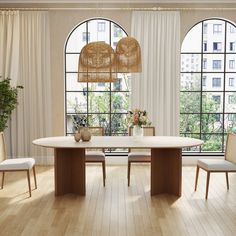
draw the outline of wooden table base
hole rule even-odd
[[[68,193],[72,193],[80,195],[85,195],[86,191],[85,183],[86,179],[85,174],[85,149],[83,148],[55,148],[54,150],[55,172],[55,194],[56,196],[63,195]]]
[[[152,148],[151,151],[151,195],[162,194],[166,193],[176,195],[180,197],[181,195],[182,173],[182,149],[174,148]]]

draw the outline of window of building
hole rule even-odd
[[[221,60],[213,60],[213,69],[221,69]]]
[[[207,50],[207,44],[206,40],[203,44],[203,48],[206,53]]]
[[[83,32],[82,35],[82,41],[85,42],[89,42],[90,40],[90,32]]]
[[[235,42],[230,42],[230,51],[235,51]]]
[[[207,58],[203,58],[203,69],[207,69]]]
[[[228,69],[235,68],[235,48],[236,36],[235,25],[226,20],[215,18],[211,18],[202,21],[193,26],[188,32],[183,41],[181,51],[181,60],[184,60],[189,54],[196,59],[193,63],[195,65],[197,59],[200,60],[198,69],[195,66],[193,71],[186,70],[186,65],[182,64],[181,81],[180,106],[180,132],[181,136],[199,138],[205,142],[201,147],[197,148],[186,149],[185,152],[202,153],[208,153],[210,156],[213,153],[223,153],[225,145],[226,137],[228,132],[233,132],[235,125],[231,125],[236,121],[236,111],[235,107],[236,101],[236,90],[233,73],[236,72]],[[192,86],[185,86],[186,77],[190,76]],[[217,32],[221,34],[216,35]]]
[[[212,97],[213,101],[217,104],[220,104],[221,102],[221,96],[219,95],[213,95]]]
[[[127,128],[126,115],[130,105],[129,103],[131,91],[129,74],[118,74],[118,80],[114,83],[77,83],[78,65],[78,61],[81,50],[86,43],[96,41],[98,36],[101,41],[107,42],[112,46],[116,45],[113,43],[119,41],[123,37],[127,36],[127,34],[121,26],[114,22],[106,19],[98,19],[90,19],[76,26],[68,36],[65,46],[65,128],[66,126],[65,134],[70,135],[74,133],[78,125],[99,126],[103,126],[105,129],[105,135],[113,136],[114,135],[127,135]],[[114,38],[114,29],[116,29],[123,33]],[[109,151],[123,151],[120,149],[115,149]]]
[[[213,33],[222,33],[222,24],[213,24]]]
[[[235,69],[235,60],[229,60],[229,69]]]
[[[206,86],[206,76],[205,76],[203,77],[202,78],[202,86]]]
[[[212,78],[212,87],[221,87],[221,78]]]
[[[236,78],[231,78],[233,77],[229,78],[229,86],[232,87],[233,87],[235,82],[234,83],[235,79]]]
[[[97,31],[100,32],[105,32],[106,30],[106,23],[104,22],[98,22],[97,25]]]
[[[228,104],[236,104],[236,96],[232,95],[229,95],[228,98]]]
[[[222,43],[220,42],[213,42],[213,51],[221,51],[222,49]]]

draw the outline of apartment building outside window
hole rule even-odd
[[[213,69],[221,69],[221,60],[213,60],[213,66],[212,64]]]
[[[213,88],[217,87],[221,87],[221,78],[213,78],[212,81],[212,86]]]
[[[222,33],[222,24],[213,24],[213,33]]]

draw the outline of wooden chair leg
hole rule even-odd
[[[127,173],[128,181],[128,186],[130,186],[130,175],[131,167],[131,163],[128,159],[128,175]]]
[[[205,199],[209,198],[208,197],[209,184],[210,178],[210,171],[207,171],[207,175],[206,188],[206,192]]]
[[[33,166],[33,172],[35,185],[35,189],[37,189],[37,185],[36,176],[35,166]]]
[[[103,176],[103,186],[105,187],[106,171],[105,166],[105,161],[102,162]]]
[[[197,166],[196,171],[195,184],[195,192],[197,189],[198,180],[199,172],[199,166]]]
[[[30,177],[30,173],[28,169],[27,171],[27,176],[28,180],[29,192],[30,198],[31,196],[31,188]]]
[[[3,189],[4,183],[5,172],[3,170],[2,174],[2,178],[1,189]]]
[[[228,172],[224,173],[226,174],[226,178],[227,188],[229,191],[229,185]]]

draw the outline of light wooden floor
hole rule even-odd
[[[210,184],[209,199],[205,202],[205,173],[200,171],[199,182],[199,188],[197,192],[193,192],[195,172],[195,167],[183,167],[183,194],[181,198],[165,195],[150,197],[149,186],[149,165],[133,165],[131,172],[131,187],[127,187],[126,166],[108,166],[106,187],[102,187],[102,172],[99,166],[87,166],[87,197],[79,197],[71,194],[61,197],[54,197],[53,167],[37,167],[38,189],[32,192],[32,197],[28,198],[26,175],[22,173],[7,173],[5,187],[0,192],[0,235],[23,235],[28,236],[41,235],[45,236],[72,235],[118,235],[122,236],[127,235],[195,235],[236,235],[236,174],[230,174],[230,191],[226,190],[225,176],[221,174],[212,174]]]

